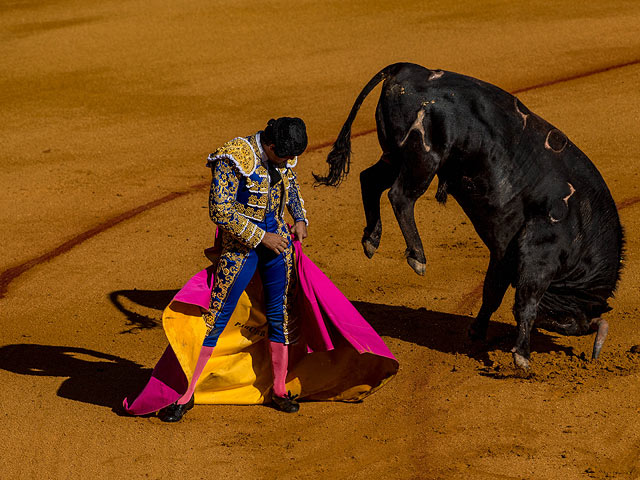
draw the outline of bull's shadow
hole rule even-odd
[[[489,360],[487,352],[494,349],[510,350],[514,343],[517,335],[516,326],[497,322],[490,322],[488,340],[484,342],[472,342],[468,337],[467,332],[474,318],[472,317],[428,310],[424,308],[415,309],[406,307],[355,301],[353,304],[363,316],[380,335],[392,337],[446,353],[463,354],[487,364]],[[532,348],[537,352],[563,351],[567,354],[572,354],[572,349],[556,343],[553,337],[535,329],[532,333]]]
[[[494,349],[510,350],[516,338],[515,326],[497,322],[490,323],[488,342],[474,343],[468,339],[467,332],[473,317],[428,310],[424,308],[417,309],[406,307],[355,301],[353,305],[380,335],[395,338],[446,353],[464,354],[486,363],[488,359],[487,351]],[[110,297],[116,308],[127,315],[129,330],[153,328],[160,325],[159,321],[135,311],[135,304],[147,309],[162,311],[175,295],[177,290],[121,290],[110,293]],[[537,352],[563,351],[568,354],[572,353],[570,348],[557,344],[552,336],[534,330],[532,340],[533,349]],[[129,309],[124,306],[123,299],[132,304]]]
[[[117,356],[79,347],[30,344],[13,344],[0,347],[0,368],[20,375],[66,377],[56,392],[59,397],[101,406],[110,407],[117,413],[122,413],[122,401],[125,396],[140,390],[150,376],[151,370],[129,360]]]

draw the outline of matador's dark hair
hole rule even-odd
[[[270,119],[262,135],[265,143],[274,145],[274,152],[277,156],[282,158],[290,156],[296,156],[302,154],[306,148],[308,142],[305,123],[302,119],[295,117],[281,117],[277,119]]]

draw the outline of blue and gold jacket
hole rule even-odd
[[[207,164],[212,170],[212,180],[209,198],[209,213],[212,220],[222,229],[250,248],[254,248],[262,241],[265,231],[255,223],[263,221],[269,202],[275,198],[279,200],[279,205],[274,206],[281,220],[286,206],[294,221],[304,221],[308,223],[303,201],[293,168],[297,163],[297,157],[287,162],[286,166],[278,169],[282,180],[275,187],[283,188],[279,194],[269,196],[270,179],[268,171],[262,160],[262,147],[260,143],[260,131],[256,134],[248,137],[238,137],[228,142],[209,155]]]

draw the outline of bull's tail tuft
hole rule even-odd
[[[326,161],[329,165],[329,172],[326,176],[322,176],[312,172],[312,174],[317,184],[332,186],[338,186],[350,171],[351,147],[351,143],[350,139],[351,133],[351,126],[354,120],[352,119],[344,124],[337,139],[334,143]],[[352,109],[353,118],[355,118],[358,108],[354,112]]]
[[[360,93],[355,102],[348,117],[339,134],[327,158],[327,162],[329,165],[329,170],[328,175],[324,176],[313,173],[315,179],[317,184],[332,186],[338,186],[350,171],[351,149],[351,128],[359,109],[367,95],[383,80],[390,75],[395,73],[404,63],[396,63],[386,67],[376,74],[367,84]]]

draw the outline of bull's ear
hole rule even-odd
[[[435,197],[438,202],[444,205],[445,205],[448,197],[447,187],[448,187],[446,181],[439,180],[439,182],[437,190]]]

